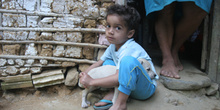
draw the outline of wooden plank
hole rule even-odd
[[[107,46],[98,44],[84,43],[79,43],[69,42],[55,41],[18,41],[4,40],[0,40],[0,44],[28,44],[32,43],[39,44],[45,44],[60,45],[72,46],[83,47],[87,47],[102,48],[107,48]]]
[[[85,18],[83,18],[79,16],[75,16],[71,14],[64,14],[50,13],[46,12],[48,13],[37,11],[31,11],[17,10],[12,10],[4,9],[0,9],[0,13],[6,13],[19,14],[23,14],[37,16],[44,16],[59,17],[65,17],[63,16],[74,17],[79,18],[83,20]]]
[[[218,56],[218,67],[217,68],[219,69],[217,70],[217,81],[216,82],[220,85],[220,50],[219,50],[219,56]],[[219,39],[219,42],[220,42],[220,39]],[[219,44],[219,47],[220,47],[220,44]],[[219,87],[220,88],[220,87]],[[220,90],[220,89],[219,90]]]
[[[219,30],[220,28],[220,0],[213,0],[214,4],[213,7],[214,5],[213,12],[213,16],[212,33],[211,40],[210,55],[208,71],[208,75],[211,79],[213,81],[219,83],[220,83],[219,79],[218,82],[217,81],[219,75],[216,74],[219,74],[217,70],[218,68],[218,61],[220,48],[219,44],[220,34]]]
[[[201,61],[201,69],[204,70],[205,70],[207,65],[206,66],[207,62],[207,57],[208,59],[207,55],[208,49],[207,50],[208,45],[208,41],[209,31],[209,27],[208,29],[209,25],[209,16],[207,15],[204,20],[203,36],[203,38],[202,50]]]
[[[35,83],[34,88],[38,89],[36,88],[42,88],[43,87],[55,85],[64,83],[64,80],[57,80],[55,81],[48,82],[46,83],[42,83],[36,84]]]
[[[55,75],[47,76],[39,78],[33,79],[33,84],[35,85],[40,84],[44,84],[48,82],[52,82],[58,80],[64,80],[64,75],[62,74],[57,74]]]
[[[0,27],[0,31],[38,31],[43,32],[41,31],[48,32],[85,32],[83,33],[87,32],[100,33],[105,33],[105,30],[104,29],[92,28],[20,28],[4,27]]]
[[[63,74],[63,70],[62,69],[58,69],[56,70],[48,70],[44,71],[40,74],[34,75],[32,75],[32,79],[37,79],[50,76],[61,74]]]
[[[24,81],[22,82],[2,82],[1,84],[1,88],[4,90],[14,89],[25,88],[33,87],[32,81]]]
[[[6,83],[13,82],[18,82],[29,81],[33,80],[31,78],[31,74],[26,74],[24,75],[11,76],[5,77],[0,77],[0,81],[1,80],[4,82],[8,82]]]
[[[49,70],[45,71],[40,74],[36,75],[32,75],[33,83],[35,88],[40,88],[42,87],[54,85],[64,83],[64,76],[63,72],[65,72],[61,69],[56,69],[58,70]]]
[[[42,59],[54,61],[65,61],[70,62],[81,63],[85,63],[92,64],[96,62],[96,61],[84,59],[78,59],[70,58],[66,58],[52,57],[37,56],[23,56],[19,55],[21,56],[15,55],[0,55],[0,58],[11,59]]]
[[[33,65],[29,64],[25,64],[24,66],[14,65],[16,68],[21,68],[22,67],[26,68],[31,67],[42,67],[46,68],[53,67],[62,67],[62,64],[49,64],[45,65],[39,64],[31,64]],[[0,67],[1,68],[5,69],[6,68],[10,66],[2,66],[4,67]]]

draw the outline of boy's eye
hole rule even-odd
[[[121,28],[120,27],[116,27],[116,30],[120,30]]]
[[[107,25],[106,28],[110,28],[110,25]]]

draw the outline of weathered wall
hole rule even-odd
[[[16,75],[25,74],[31,74],[40,73],[49,67],[76,67],[78,71],[84,71],[79,69],[81,69],[83,65],[89,65],[96,60],[98,53],[99,47],[88,46],[84,46],[80,45],[81,44],[93,44],[97,43],[98,37],[96,32],[90,31],[83,32],[79,31],[66,31],[65,29],[75,29],[87,28],[91,29],[96,28],[100,25],[105,25],[105,20],[104,18],[106,14],[106,7],[113,4],[112,2],[99,2],[99,0],[1,0],[0,19],[0,43],[1,41],[0,50],[0,77],[12,76]],[[68,59],[82,59],[90,61],[89,63],[85,63],[75,62]],[[53,29],[57,29],[60,31],[50,31]],[[59,58],[69,58],[63,60],[59,60]],[[49,42],[49,44],[40,42],[45,41]],[[77,44],[80,43],[76,46],[70,44]],[[32,28],[37,30],[28,30]],[[65,46],[65,42],[69,44]],[[25,56],[29,56],[28,58],[23,57]],[[52,29],[48,31],[48,28]],[[20,29],[22,30],[15,30]]]

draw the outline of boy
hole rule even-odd
[[[86,71],[80,73],[80,80],[84,87],[93,86],[97,86],[101,87],[110,88],[117,86],[119,91],[118,97],[115,103],[111,106],[111,101],[107,101],[112,99],[113,93],[111,92],[103,98],[109,100],[102,100],[93,107],[96,109],[106,109],[106,107],[111,107],[109,110],[123,110],[127,109],[126,102],[129,96],[133,98],[143,100],[148,98],[154,94],[156,87],[156,81],[150,79],[150,78],[138,60],[140,58],[145,58],[150,62],[154,72],[156,73],[151,59],[146,52],[140,45],[135,42],[133,38],[132,38],[137,30],[140,18],[140,16],[134,8],[126,6],[114,5],[107,9],[107,14],[106,21],[107,19],[106,34],[106,38],[111,44],[106,50],[102,57],[101,57],[99,61],[90,66]],[[105,78],[96,79],[92,79],[89,75],[87,75],[88,71],[91,69],[103,65],[115,65],[117,68],[116,74]],[[158,80],[158,74],[156,78]]]

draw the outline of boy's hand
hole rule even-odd
[[[83,84],[84,87],[87,88],[92,85],[91,84],[91,83],[93,79],[86,73],[82,72],[81,71],[79,78],[80,76],[80,83]]]

